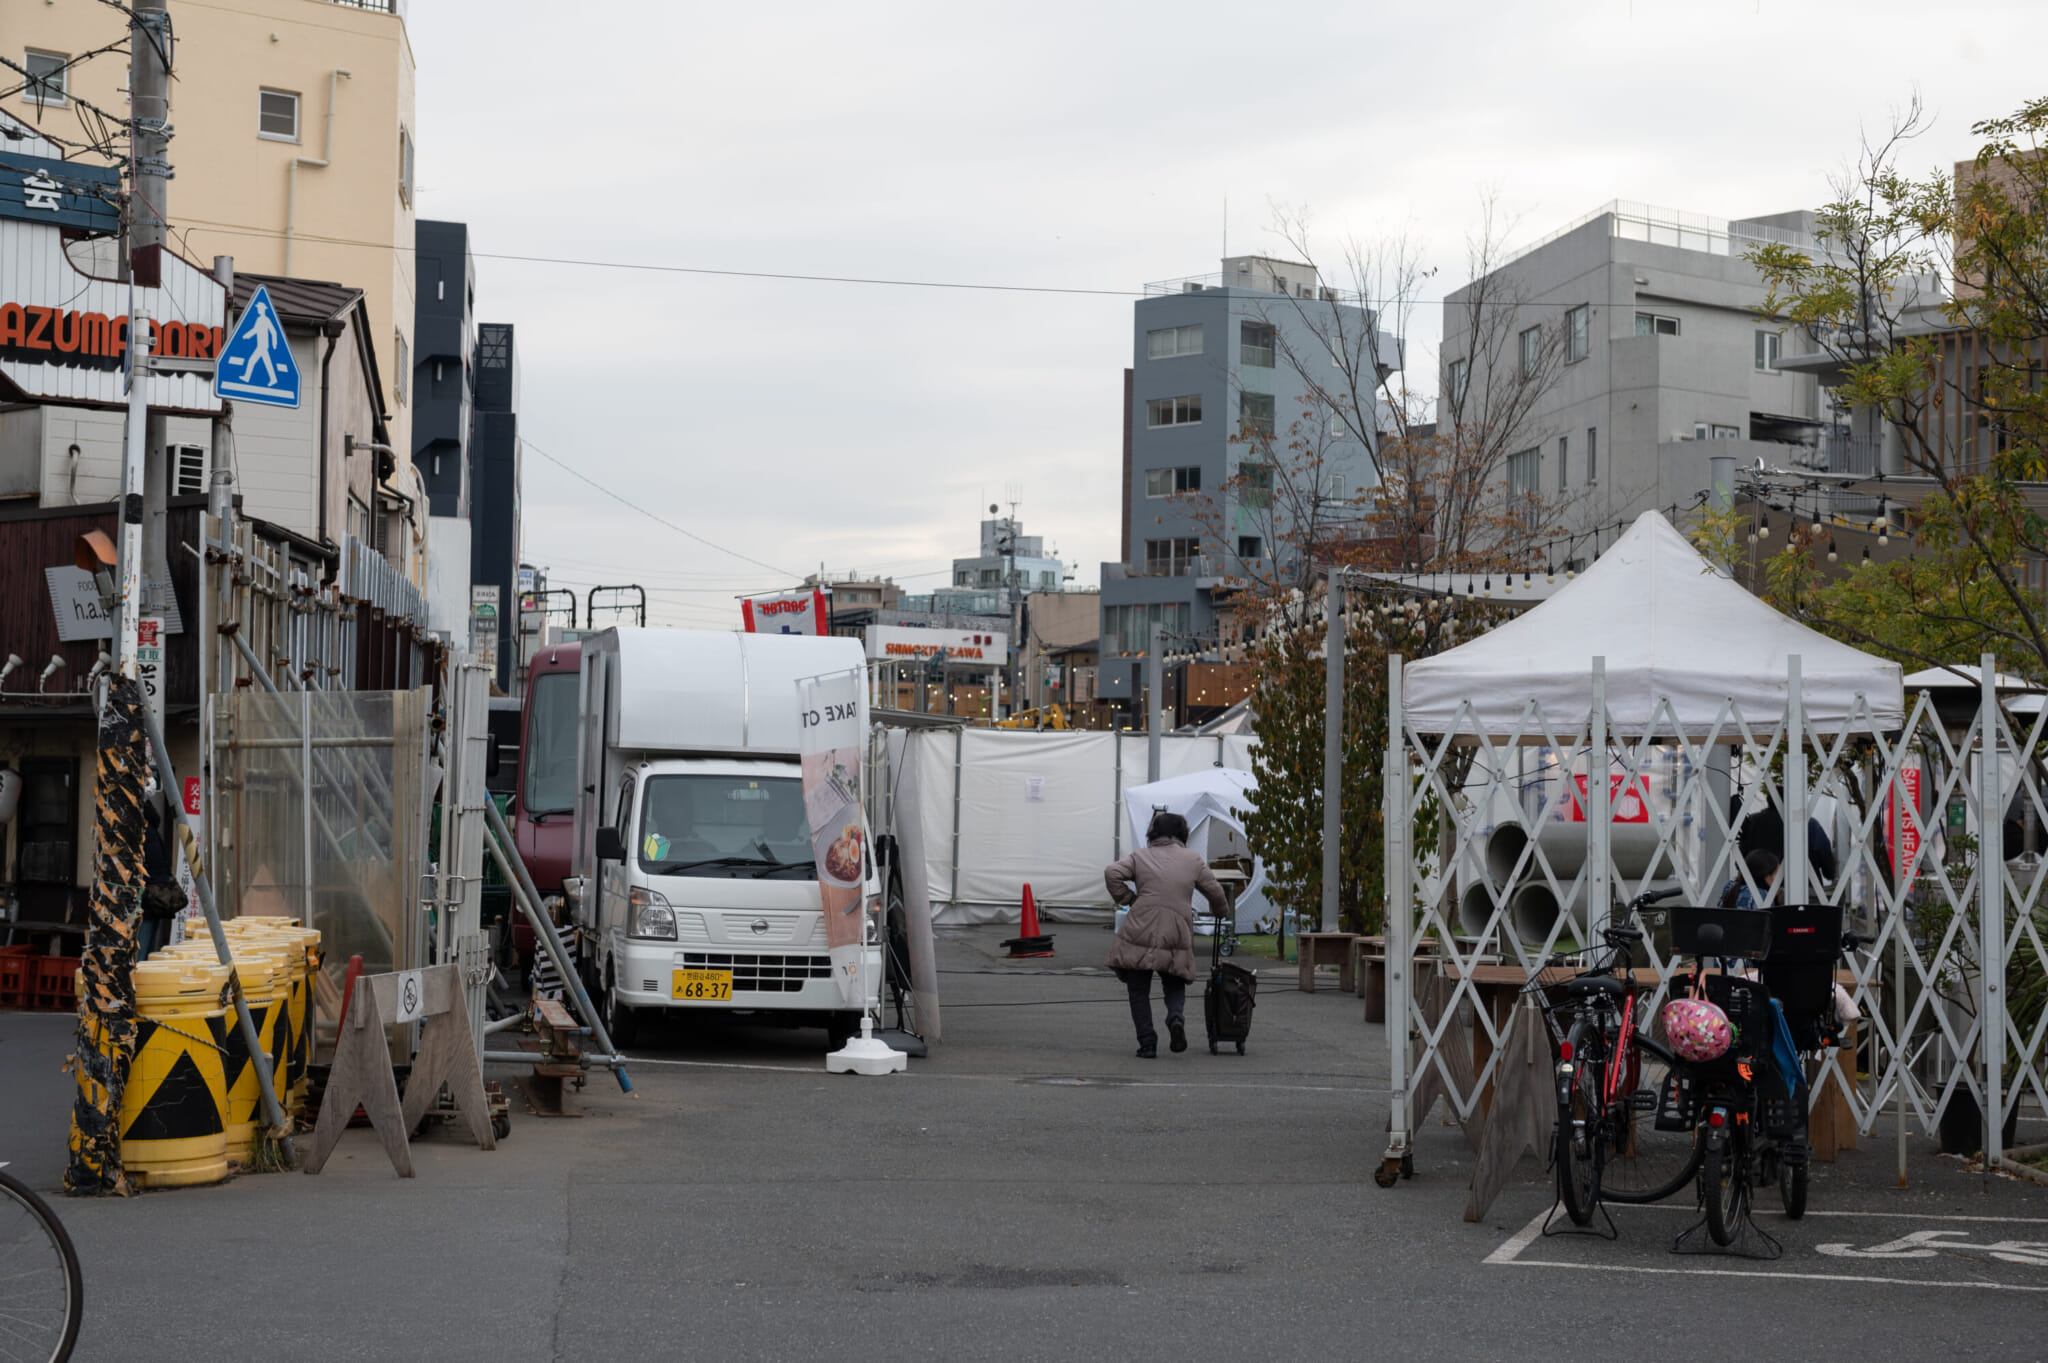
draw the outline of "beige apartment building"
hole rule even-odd
[[[218,255],[234,256],[238,271],[337,282],[364,291],[392,438],[402,463],[409,459],[414,293],[415,65],[403,16],[404,0],[237,0],[233,7],[168,0],[174,36],[168,207],[174,250],[202,265]],[[126,55],[108,52],[65,68],[66,61],[125,38],[126,16],[98,0],[0,0],[0,53],[42,79],[0,105],[53,139],[84,143],[85,102],[120,120],[128,117]],[[19,75],[0,67],[0,90],[23,83]]]

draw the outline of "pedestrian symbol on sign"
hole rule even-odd
[[[217,359],[214,391],[218,396],[273,405],[298,407],[300,376],[266,287],[259,285]]]

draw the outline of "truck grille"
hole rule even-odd
[[[794,955],[786,956],[688,952],[682,956],[684,969],[731,969],[734,992],[786,993],[800,991],[809,980],[831,978],[831,962],[829,956]]]

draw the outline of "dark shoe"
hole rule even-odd
[[[1170,1035],[1170,1050],[1175,1053],[1184,1052],[1187,1048],[1187,1041],[1184,1024],[1181,1019],[1168,1019],[1168,1028]]]
[[[1139,1045],[1136,1054],[1136,1058],[1153,1059],[1157,1056],[1156,1042]]]

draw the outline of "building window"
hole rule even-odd
[[[1519,354],[1521,375],[1525,379],[1534,379],[1540,366],[1541,355],[1542,329],[1538,326],[1523,330],[1519,335]]]
[[[992,587],[1001,585],[1001,570],[994,568],[985,568],[980,570],[980,586]]]
[[[1160,540],[1148,540],[1145,545],[1146,559],[1145,565],[1147,576],[1184,576],[1190,573],[1198,555],[1199,541],[1194,538],[1175,538]]]
[[[1250,367],[1273,368],[1275,362],[1276,332],[1273,326],[1250,322],[1242,322],[1240,328],[1240,365]]]
[[[1670,335],[1675,336],[1680,334],[1680,323],[1678,318],[1639,312],[1635,316],[1635,334],[1639,336],[1660,335]]]
[[[402,333],[395,333],[395,349],[394,382],[396,402],[402,405],[408,401],[408,381],[411,370],[408,342]]]
[[[1758,330],[1755,334],[1755,347],[1754,366],[1758,371],[1773,372],[1777,370],[1781,352],[1781,337],[1778,332]]]
[[[1273,465],[1265,462],[1245,461],[1238,466],[1241,485],[1239,504],[1246,509],[1261,510],[1270,506],[1273,481]]]
[[[956,570],[954,577],[954,585],[960,587],[970,587],[974,585],[973,579],[974,575],[972,570]]]
[[[1201,491],[1201,471],[1199,466],[1182,467],[1149,470],[1146,474],[1146,495],[1149,499]]]
[[[1147,344],[1147,358],[1153,360],[1201,354],[1203,349],[1203,327],[1199,324],[1149,330],[1146,334]]]
[[[1568,436],[1559,436],[1558,441],[1558,466],[1557,489],[1561,494],[1568,489]]]
[[[1147,402],[1147,422],[1149,427],[1156,428],[1199,423],[1201,419],[1201,400],[1199,394],[1181,397],[1156,399]]]
[[[1263,557],[1263,544],[1262,537],[1254,535],[1240,535],[1237,541],[1237,555],[1242,560],[1256,560]]]
[[[1524,496],[1532,497],[1538,494],[1540,475],[1540,449],[1529,449],[1509,456],[1507,460],[1508,489],[1511,497]]]
[[[69,58],[63,54],[27,49],[24,58],[26,77],[23,89],[23,98],[29,102],[51,107],[63,106],[67,103]]]
[[[1130,605],[1106,606],[1103,610],[1103,630],[1108,648],[1125,655],[1144,654],[1149,642],[1149,627],[1155,623],[1168,635],[1185,635],[1189,630],[1191,607],[1186,601]]]
[[[1447,391],[1449,401],[1454,408],[1462,405],[1465,398],[1469,373],[1469,360],[1457,359],[1450,362],[1448,369]]]
[[[1597,482],[1597,457],[1598,451],[1597,428],[1588,428],[1586,435],[1586,481],[1589,486]]]
[[[259,137],[264,139],[297,142],[299,138],[299,120],[300,96],[296,93],[263,88],[259,93]]]
[[[1567,311],[1565,318],[1567,342],[1567,362],[1575,362],[1585,359],[1589,352],[1589,305],[1580,305]]]
[[[1048,570],[1040,572],[1040,585],[1042,589],[1050,590],[1059,587],[1059,574],[1055,571]]]
[[[1240,418],[1243,429],[1253,435],[1271,437],[1274,433],[1275,400],[1273,395],[1246,392],[1240,394]]]
[[[409,205],[413,203],[415,162],[415,147],[408,130],[401,125],[399,147],[399,180],[398,187],[402,201]]]

